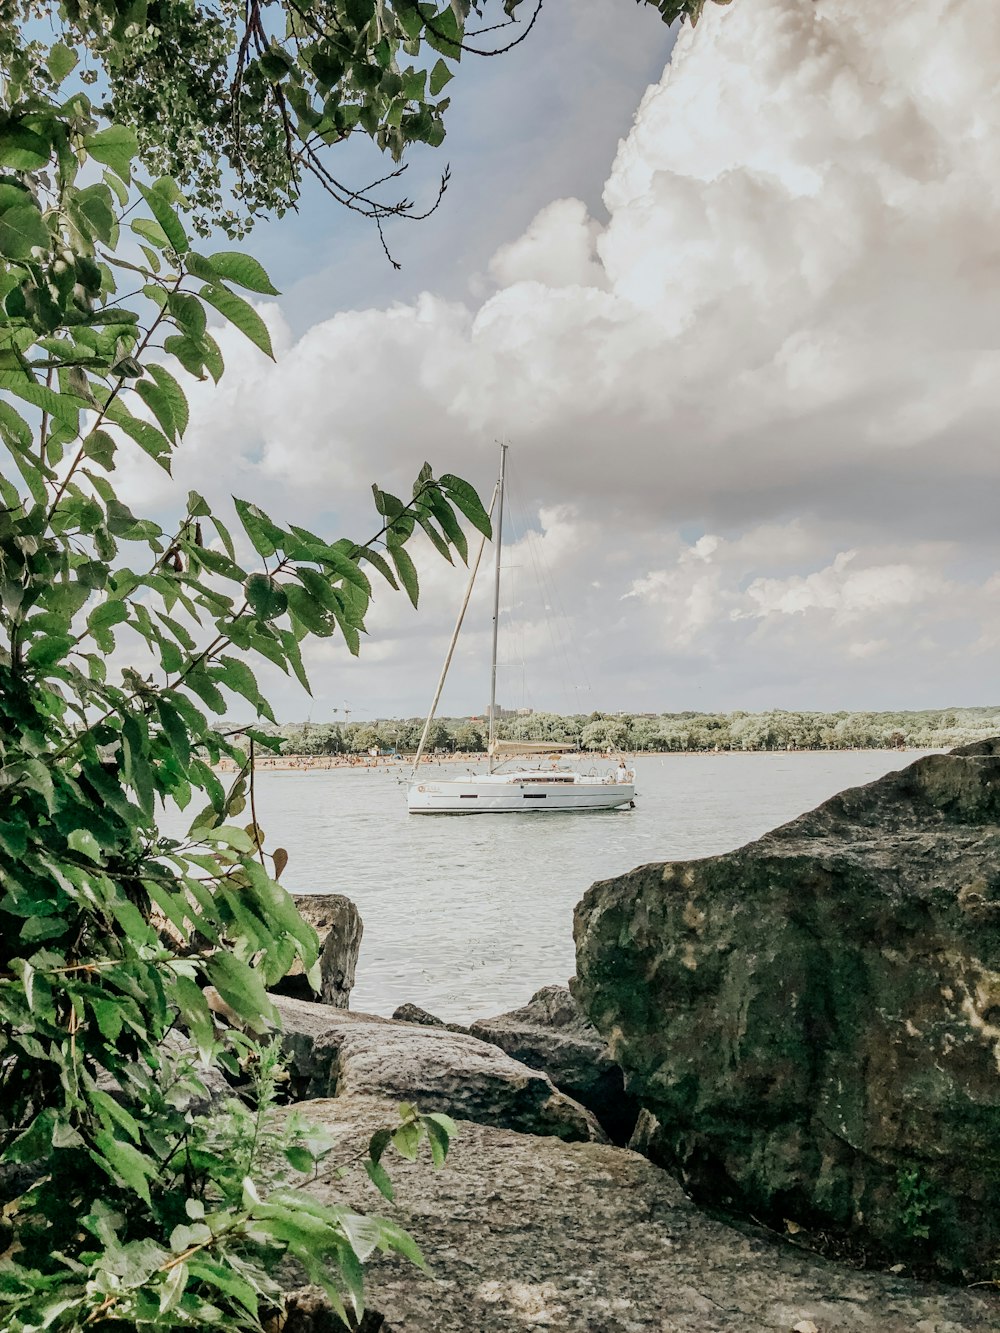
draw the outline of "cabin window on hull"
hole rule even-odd
[[[547,799],[547,794],[544,793],[536,794],[523,793],[523,799],[528,800],[543,800]]]

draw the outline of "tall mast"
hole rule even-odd
[[[494,599],[492,633],[490,710],[489,715],[489,738],[488,743],[489,769],[492,773],[494,758],[494,743],[496,739],[497,724],[496,713],[496,698],[499,610],[505,475],[507,443],[500,443],[500,466],[497,487],[497,516],[495,536],[495,558]]]

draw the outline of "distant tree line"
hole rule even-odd
[[[498,725],[501,739],[571,743],[583,750],[694,752],[930,748],[949,748],[1000,733],[1000,708],[957,708],[914,712],[802,712],[779,710],[757,713],[738,711],[726,714],[684,713],[649,715],[602,713],[564,716],[546,712],[506,719]],[[425,721],[412,718],[338,724],[295,724],[278,727],[286,753],[315,755],[362,754],[376,749],[381,753],[414,753]],[[486,749],[487,723],[478,718],[443,718],[434,722],[428,738],[429,751],[479,753]]]

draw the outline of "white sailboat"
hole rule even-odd
[[[500,471],[489,513],[496,509],[495,558],[488,757],[488,772],[445,779],[429,779],[420,773],[419,766],[454,651],[484,549],[485,537],[479,545],[453,635],[414,761],[408,792],[408,810],[410,814],[541,813],[614,809],[635,804],[635,774],[622,760],[617,767],[600,774],[595,767],[585,773],[559,765],[558,754],[574,750],[573,745],[544,742],[508,742],[497,739],[496,685],[504,495],[507,445],[501,445]],[[546,755],[546,766],[507,768],[504,755]]]

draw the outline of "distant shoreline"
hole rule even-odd
[[[264,755],[257,756],[256,771],[297,772],[347,770],[372,771],[410,769],[413,764],[413,756],[315,755]],[[647,759],[674,757],[704,757],[761,755],[834,754],[845,753],[924,754],[935,748],[914,746],[886,747],[830,747],[809,748],[729,750],[680,750],[628,752],[631,762]],[[424,756],[421,762],[421,771],[445,765],[479,765],[487,762],[488,756],[482,753],[460,753]],[[617,756],[590,752],[579,752],[560,755],[560,761],[593,766],[611,762]],[[231,760],[221,760],[217,768],[224,772],[236,772],[236,766]],[[521,756],[511,755],[506,762],[511,762],[519,758],[530,759],[530,755]]]

